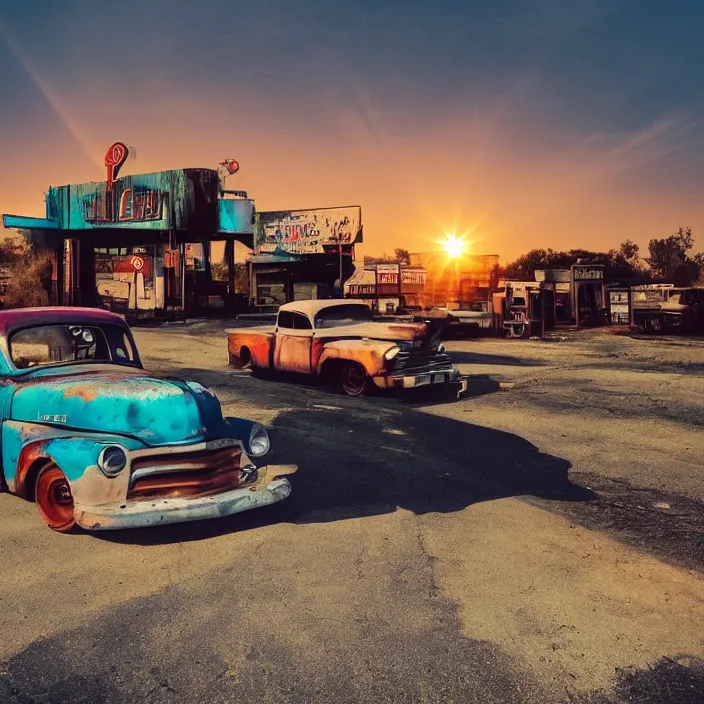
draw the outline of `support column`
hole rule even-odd
[[[180,271],[181,280],[180,281],[180,293],[182,313],[184,323],[186,320],[186,249],[186,244],[182,243],[179,247]]]
[[[235,292],[235,244],[234,240],[227,240],[225,246],[225,259],[227,263],[228,273],[228,293],[232,296]]]
[[[63,279],[62,272],[64,264],[63,249],[63,238],[60,237],[54,244],[52,256],[52,272],[51,285],[52,287],[50,299],[50,304],[58,306],[62,304],[62,291]]]

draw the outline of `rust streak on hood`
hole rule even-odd
[[[338,338],[355,337],[389,341],[403,340],[410,341],[425,337],[427,333],[427,327],[425,323],[391,323],[370,322],[331,328],[316,329],[315,338]]]

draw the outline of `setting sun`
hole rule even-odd
[[[464,239],[453,234],[448,234],[443,244],[446,253],[452,258],[456,258],[461,256],[465,253],[466,243]]]

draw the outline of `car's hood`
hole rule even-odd
[[[210,391],[196,383],[152,376],[140,370],[116,370],[103,367],[84,371],[64,371],[28,377],[19,383],[12,400],[11,417],[15,421],[59,425],[77,429],[133,436],[150,445],[184,442],[195,442],[207,438],[222,429],[223,419],[219,401]]]
[[[424,338],[427,332],[427,326],[423,323],[394,323],[369,322],[350,325],[319,329],[315,331],[315,338],[330,338],[335,339],[351,337],[356,338],[360,337],[369,339],[389,341],[405,340],[410,341]]]

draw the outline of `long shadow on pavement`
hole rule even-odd
[[[274,522],[310,523],[335,521],[394,512],[399,507],[418,514],[455,512],[481,501],[523,495],[562,501],[587,501],[595,498],[592,492],[570,482],[568,461],[539,451],[535,446],[517,435],[426,413],[379,399],[359,400],[333,396],[335,405],[316,407],[315,398],[282,388],[282,405],[289,407],[276,418],[272,432],[273,451],[266,460],[272,464],[291,463],[299,465],[298,473],[292,477],[293,493],[287,500],[274,506],[217,520],[124,532],[95,534],[103,539],[138,544],[204,539],[230,531],[248,529]]]
[[[448,351],[452,359],[455,364],[468,364],[498,366],[533,367],[549,366],[549,363],[543,360],[505,355],[487,354],[478,352],[455,351],[451,349]]]

